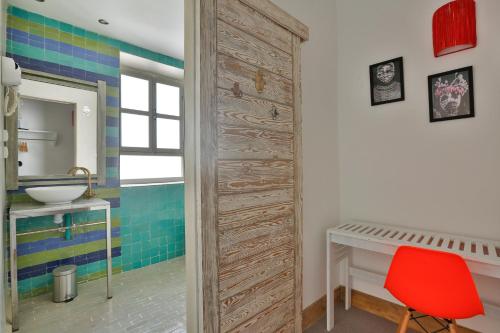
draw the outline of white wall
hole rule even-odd
[[[336,49],[335,16],[335,1],[329,0],[306,1],[302,0],[274,0],[273,2],[300,20],[310,28],[310,40],[303,44],[302,62],[303,128],[304,191],[303,195],[304,205],[303,251],[304,259],[303,273],[304,299],[304,308],[323,296],[326,292],[325,265],[325,230],[338,222],[338,171],[336,92]]]
[[[338,96],[340,159],[340,211],[342,220],[353,218],[472,236],[500,239],[500,114],[499,103],[500,45],[498,37],[500,30],[500,1],[492,0],[477,1],[478,48],[434,59],[432,47],[432,13],[448,0],[337,0],[338,62]],[[427,75],[470,65],[474,66],[476,117],[429,124],[427,84]],[[370,106],[368,65],[399,56],[404,56],[406,101],[374,107]],[[389,259],[358,252],[354,259],[356,264],[383,271],[389,263]],[[500,282],[478,278],[480,292],[484,297],[500,304]],[[476,320],[467,324],[484,332],[498,332],[500,317],[495,325],[483,320]],[[355,288],[385,296],[383,291],[356,280]]]

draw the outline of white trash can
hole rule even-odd
[[[59,266],[53,270],[54,284],[53,301],[57,303],[62,302],[68,302],[74,299],[77,295],[76,272],[76,265],[67,265],[63,266]]]

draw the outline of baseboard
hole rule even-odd
[[[302,325],[303,331],[310,327],[314,324],[324,316],[326,312],[326,295],[325,295],[313,303],[303,310],[302,319]],[[341,286],[334,290],[334,294],[335,302],[341,302]]]
[[[352,294],[351,298],[352,306],[380,317],[395,323],[399,323],[404,311],[404,307],[380,298],[366,294],[356,290],[352,290]],[[326,295],[303,310],[303,330],[307,329],[324,316],[326,312]],[[340,287],[335,290],[335,302],[343,302],[344,292],[344,287]],[[429,318],[429,321],[425,320],[421,321],[432,331],[437,330],[439,327],[433,320]],[[463,327],[459,327],[459,333],[481,333],[476,331]],[[412,322],[409,326],[417,332],[425,332],[416,324]]]

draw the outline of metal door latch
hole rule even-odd
[[[231,90],[233,93],[235,97],[241,98],[243,95],[242,91],[240,90],[240,86],[238,82],[234,82],[233,88],[231,88]]]
[[[265,81],[263,71],[259,69],[256,73],[255,84],[256,91],[261,94],[264,90],[266,82]]]
[[[279,114],[277,107],[274,105],[273,104],[270,112],[271,112],[272,119],[275,120],[278,118]]]

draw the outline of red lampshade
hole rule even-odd
[[[476,24],[476,5],[474,0],[455,0],[442,6],[434,13],[433,20],[433,33],[434,55],[437,57],[456,52],[475,47],[477,45]]]

